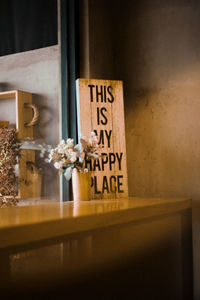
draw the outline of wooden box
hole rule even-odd
[[[32,103],[32,93],[16,90],[11,90],[13,91],[0,92],[0,99],[15,99],[16,126],[17,134],[18,139],[23,140],[33,140],[34,136],[33,131],[33,126],[27,126],[26,124],[30,123],[30,121],[33,117],[32,114],[32,110],[27,105]],[[36,186],[39,184],[34,179],[38,176],[39,179],[39,173],[35,174],[35,168],[30,168],[31,165],[34,166],[35,160],[35,150],[21,150],[21,154],[19,160],[19,168],[18,193],[17,198],[30,198],[39,196],[37,192]],[[41,185],[41,178],[40,183]]]

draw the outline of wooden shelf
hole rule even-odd
[[[192,299],[192,226],[191,201],[187,199],[135,198],[124,198],[115,200],[98,200],[62,203],[54,203],[40,201],[39,205],[7,208],[0,210],[0,261],[1,265],[0,286],[8,287],[5,295],[7,300],[10,291],[16,290],[19,299],[25,295],[28,300],[35,291],[36,298],[43,299],[45,294],[51,295],[51,299],[58,299],[58,291],[60,300],[70,295],[71,298],[79,299],[81,295],[77,296],[76,289],[88,295],[97,295],[97,299],[127,299],[132,292],[133,299],[181,299],[186,295],[185,299]],[[98,297],[101,290],[103,297]]]
[[[143,220],[147,218],[151,218],[175,213],[189,209],[191,209],[191,200],[186,198],[185,199],[177,198],[144,198],[128,197],[115,200],[108,199],[102,200],[81,201],[76,203],[72,201],[62,203],[45,200],[38,201],[38,204],[32,205],[5,208],[0,211],[0,237],[1,241],[0,248],[8,247],[43,241],[61,236],[81,233],[96,229],[122,224],[129,222]]]

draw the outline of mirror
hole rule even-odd
[[[57,9],[57,0],[41,0],[43,1],[25,0],[18,1],[12,0],[2,0],[0,3],[0,30],[1,34],[0,53],[0,93],[15,91],[23,91],[32,95],[32,103],[38,107],[39,113],[39,119],[37,124],[32,128],[33,134],[31,137],[28,135],[22,139],[34,139],[38,145],[43,143],[54,146],[59,142],[60,136],[60,118],[59,114],[60,98],[60,46],[58,42]],[[41,199],[59,199],[59,177],[55,168],[51,165],[46,163],[40,156],[39,150],[34,152],[34,159],[27,157],[28,165],[25,158],[23,161],[24,176],[24,186],[26,180],[26,193],[20,198]],[[0,100],[0,121],[9,121],[9,128],[14,128],[19,129],[17,123],[21,121],[29,115],[27,122],[31,120],[33,114],[32,110],[24,107],[20,115],[18,121],[16,115],[16,101],[18,104],[19,98],[15,96]],[[31,187],[33,183],[37,188],[34,193]],[[16,24],[13,29],[12,23]]]

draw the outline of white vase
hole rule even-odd
[[[72,176],[72,181],[73,199],[75,201],[89,201],[90,199],[91,173],[89,172],[80,172],[76,169],[73,169]]]

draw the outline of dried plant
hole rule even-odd
[[[16,129],[12,128],[7,129],[9,128],[2,127],[4,128],[0,128],[0,196],[2,197],[0,203],[0,207],[1,205],[2,207],[1,202],[5,204],[5,198],[6,196],[12,196],[10,199],[11,202],[14,203],[16,202],[17,186],[17,178],[15,172],[15,166],[18,162],[18,158],[20,151],[20,144],[18,140],[17,139],[17,134]],[[7,202],[9,202],[9,197],[7,199],[6,197]]]
[[[0,200],[0,208],[7,207],[16,206],[18,204],[18,200],[14,197],[1,197]]]

